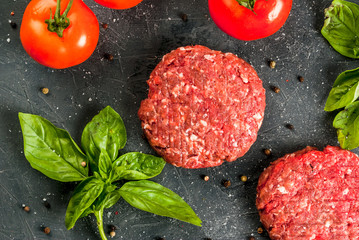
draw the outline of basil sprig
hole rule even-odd
[[[359,58],[359,5],[354,3],[342,0],[334,0],[329,8],[325,9],[325,15],[326,19],[323,27],[321,31],[322,35],[327,39],[333,48],[341,54],[347,57],[354,58]]]
[[[63,182],[82,181],[76,188],[68,204],[65,219],[65,224],[68,229],[73,228],[77,220],[90,214],[95,214],[98,227],[102,240],[107,239],[103,226],[103,216],[104,210],[116,204],[121,197],[130,204],[135,207],[158,215],[170,217],[199,226],[201,226],[201,221],[189,205],[177,194],[155,182],[145,180],[161,174],[166,162],[161,158],[137,152],[130,152],[118,157],[118,151],[125,146],[127,139],[126,130],[120,115],[108,106],[101,111],[86,126],[81,137],[81,145],[84,150],[85,155],[66,131],[55,127],[47,120],[39,116],[19,112],[19,117],[23,134],[25,156],[33,168],[38,170],[50,178]],[[115,183],[120,180],[130,180],[119,188]],[[89,168],[91,168],[93,175],[89,177]]]
[[[342,148],[350,150],[359,147],[359,101],[355,101],[359,98],[359,68],[351,70],[348,70],[340,74],[334,83],[327,100],[324,110],[327,111],[331,111],[339,109],[345,107],[345,109],[338,113],[333,122],[333,126],[337,129],[338,140]]]

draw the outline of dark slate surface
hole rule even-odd
[[[188,170],[166,165],[163,173],[154,180],[180,194],[193,208],[204,222],[202,228],[167,218],[140,211],[121,201],[105,213],[104,219],[106,226],[113,223],[118,229],[115,239],[138,240],[156,239],[162,237],[169,239],[206,239],[239,240],[254,236],[258,239],[269,239],[266,234],[258,235],[257,228],[261,226],[255,206],[256,183],[262,170],[278,157],[311,145],[321,149],[327,145],[338,145],[335,130],[331,126],[335,113],[327,113],[323,111],[326,98],[335,79],[343,70],[356,68],[359,62],[344,57],[334,51],[320,33],[324,18],[324,9],[330,5],[330,0],[309,0],[295,1],[289,18],[283,28],[271,37],[251,42],[245,42],[229,37],[218,29],[210,18],[206,0],[145,0],[137,7],[122,11],[106,9],[89,0],[85,1],[97,16],[100,23],[109,23],[109,29],[100,28],[100,38],[97,48],[89,60],[82,64],[65,70],[53,70],[37,64],[23,50],[19,37],[19,28],[24,10],[29,1],[10,0],[0,8],[0,203],[0,239],[99,239],[94,217],[88,217],[77,222],[74,230],[66,231],[64,220],[67,203],[75,187],[74,183],[59,183],[44,176],[30,167],[23,154],[22,137],[17,116],[19,111],[41,115],[59,127],[67,129],[78,143],[84,126],[103,107],[110,105],[122,115],[128,131],[128,143],[123,152],[134,151],[154,153],[143,138],[139,121],[136,114],[141,101],[147,96],[146,79],[164,54],[178,47],[191,44],[201,44],[216,50],[235,53],[253,65],[262,79],[267,92],[267,105],[265,118],[256,142],[245,156],[233,163],[227,163],[215,168]],[[262,153],[263,148],[271,148],[274,154],[268,158]],[[114,61],[110,62],[102,57],[104,53],[114,54]],[[268,59],[275,59],[277,66],[274,70],[268,67]],[[40,229],[48,225],[52,230],[50,235],[45,235]],[[40,91],[40,87],[48,87],[51,94],[43,95]],[[221,183],[228,178],[233,184],[225,189]],[[244,184],[239,180],[242,174],[248,176],[248,182]],[[31,207],[29,214],[22,210],[22,203]],[[182,13],[188,14],[188,22],[183,22],[180,17]],[[271,90],[271,86],[277,86],[282,90],[277,94]],[[18,24],[17,30],[10,27],[9,20]],[[284,126],[288,123],[294,124],[294,130],[289,130]],[[44,206],[44,197],[52,205],[49,209]],[[206,183],[201,178],[203,174],[211,177]],[[300,74],[306,80],[302,83],[297,79]],[[11,11],[15,12],[14,16],[9,15]]]

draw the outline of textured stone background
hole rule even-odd
[[[75,185],[71,183],[60,183],[46,177],[31,168],[23,154],[22,137],[17,116],[18,112],[26,112],[41,115],[59,127],[67,129],[78,143],[84,126],[103,107],[110,105],[123,117],[128,133],[128,143],[123,152],[134,151],[154,153],[143,138],[137,113],[141,100],[145,98],[147,93],[146,79],[164,54],[178,47],[191,44],[201,44],[213,49],[236,54],[252,64],[262,79],[267,92],[267,105],[265,118],[256,142],[248,153],[239,160],[215,168],[192,170],[180,169],[167,164],[162,174],[154,179],[179,194],[190,204],[203,221],[202,228],[135,209],[122,200],[106,212],[104,218],[105,224],[114,224],[118,229],[115,239],[136,240],[149,240],[158,238],[191,240],[195,239],[244,240],[251,236],[264,240],[269,239],[266,234],[258,235],[257,228],[261,226],[255,206],[256,184],[261,171],[273,160],[283,155],[311,145],[321,149],[327,145],[338,145],[332,121],[336,113],[327,113],[323,110],[326,98],[335,79],[342,71],[358,67],[358,62],[342,56],[331,48],[320,32],[324,19],[324,9],[330,5],[331,0],[294,0],[292,11],[284,27],[272,36],[261,40],[246,42],[229,37],[218,29],[209,16],[206,0],[145,0],[138,6],[128,10],[111,10],[100,6],[90,0],[85,1],[97,16],[100,23],[109,23],[108,29],[100,28],[100,38],[97,48],[91,57],[83,64],[64,70],[53,70],[35,63],[23,50],[19,37],[19,30],[23,13],[29,0],[1,0],[5,2],[0,9],[0,201],[0,239],[99,239],[94,216],[79,220],[73,230],[67,231],[64,224],[65,210]],[[48,226],[53,230],[49,236],[40,231],[41,226]],[[272,148],[273,154],[270,158],[263,154],[263,148]],[[268,59],[274,59],[277,63],[275,70],[268,67]],[[104,53],[114,54],[114,60],[110,62],[102,57]],[[224,188],[221,181],[228,178],[233,184],[228,188]],[[48,87],[51,94],[43,95],[40,91],[40,87]],[[32,208],[29,214],[22,210],[22,203]],[[244,184],[239,180],[244,173],[250,179]],[[270,89],[274,84],[282,90],[277,94]],[[50,209],[44,208],[43,197],[52,205]],[[188,22],[183,22],[180,17],[182,13],[188,14]],[[19,25],[17,29],[10,28],[9,19]],[[204,182],[200,175],[210,175],[210,181]],[[288,123],[294,124],[294,130],[289,130],[284,126]],[[306,79],[303,83],[298,81],[299,74]],[[15,12],[14,16],[9,15],[11,11]]]

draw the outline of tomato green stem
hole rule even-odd
[[[107,240],[107,238],[104,230],[103,223],[103,209],[102,209],[98,211],[95,211],[94,214],[96,216],[98,229],[102,240]]]
[[[236,0],[240,5],[245,7],[251,10],[252,11],[253,11],[255,2],[257,1],[255,0]]]
[[[55,32],[59,37],[62,37],[63,36],[63,32],[70,24],[70,20],[67,16],[68,13],[72,5],[73,1],[74,0],[70,0],[65,10],[61,16],[60,12],[61,8],[60,6],[61,0],[57,0],[57,4],[55,14],[53,19],[52,16],[52,9],[50,9],[50,18],[44,21],[48,24],[48,25],[47,29],[51,32]]]

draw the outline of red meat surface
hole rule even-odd
[[[359,239],[359,158],[352,152],[328,145],[323,151],[318,151],[314,148],[308,147],[295,153],[286,155],[273,162],[261,175],[258,182],[256,206],[259,211],[261,221],[272,239],[291,240],[350,240]]]
[[[187,168],[200,168],[217,166],[226,161],[233,161],[245,154],[257,138],[257,133],[262,123],[265,106],[265,91],[254,69],[246,62],[233,54],[215,51],[203,46],[188,46],[179,48],[164,56],[162,60],[152,72],[148,81],[149,89],[148,98],[142,101],[138,114],[145,134],[151,146],[168,162],[176,166]]]

